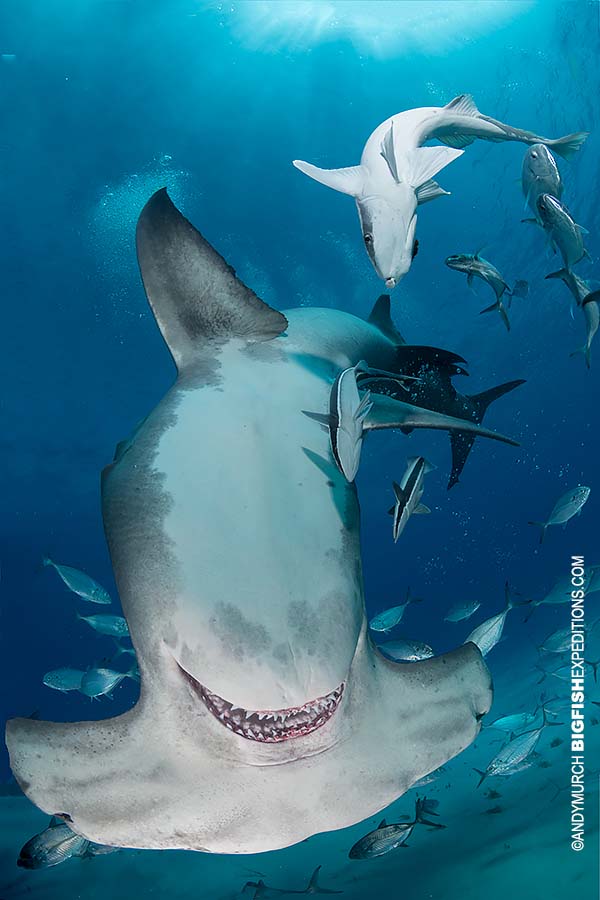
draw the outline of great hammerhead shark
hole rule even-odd
[[[7,741],[14,776],[32,802],[96,844],[140,848],[180,848],[227,853],[252,853],[288,846],[318,832],[342,828],[376,813],[473,742],[492,700],[491,678],[477,647],[471,642],[440,657],[399,665],[380,654],[368,636],[359,540],[360,520],[356,486],[343,475],[332,456],[329,434],[303,411],[326,414],[338,374],[364,360],[371,369],[398,373],[398,347],[375,324],[332,309],[299,308],[282,314],[259,299],[173,205],[164,189],[147,201],[137,227],[138,260],[149,303],[178,369],[177,381],[129,439],[120,444],[102,479],[103,518],[115,575],[141,672],[140,698],[133,709],[113,719],[62,724],[23,718],[8,722]],[[428,427],[508,440],[474,423],[373,393],[364,429]]]

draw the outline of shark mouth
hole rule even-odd
[[[265,743],[275,743],[308,735],[323,725],[332,717],[340,702],[345,686],[343,682],[333,691],[301,706],[275,710],[249,710],[238,707],[211,692],[180,666],[179,667],[189,684],[215,718],[231,731],[249,740]]]

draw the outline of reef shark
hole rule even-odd
[[[529,131],[516,128],[482,114],[470,94],[461,94],[443,107],[425,107],[406,110],[388,118],[375,129],[364,146],[359,165],[335,169],[323,169],[302,160],[294,160],[293,165],[309,177],[335,190],[352,196],[356,202],[364,244],[376,272],[391,290],[409,270],[417,251],[415,236],[418,206],[449,193],[440,187],[433,179],[439,171],[461,155],[466,147],[477,139],[495,142],[516,141],[530,145],[544,144],[566,159],[571,158],[588,136],[588,132],[578,132],[555,139],[541,137]],[[422,146],[431,139],[436,139],[446,146]]]
[[[163,189],[144,206],[137,227],[138,257],[146,295],[179,372],[172,388],[127,441],[122,442],[102,478],[103,519],[118,588],[138,660],[141,681],[139,702],[130,711],[112,719],[64,724],[21,718],[8,722],[7,741],[13,774],[33,804],[67,822],[72,830],[95,843],[123,847],[253,853],[288,846],[318,832],[343,828],[376,813],[473,742],[492,700],[491,678],[477,646],[469,643],[439,657],[409,664],[395,664],[377,651],[368,634],[361,566],[357,489],[338,468],[332,455],[328,431],[304,413],[307,409],[326,416],[337,375],[362,360],[388,371],[398,371],[398,346],[373,323],[334,309],[299,308],[282,314],[259,299],[175,207]],[[505,439],[477,425],[375,394],[364,428],[429,427]]]

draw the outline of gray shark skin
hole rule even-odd
[[[159,326],[179,369],[175,384],[120,449],[102,479],[103,518],[117,584],[139,664],[141,682],[139,703],[122,716],[97,722],[53,723],[21,718],[8,722],[7,741],[13,772],[24,792],[41,810],[61,816],[75,832],[97,843],[121,847],[251,853],[286,847],[318,832],[346,827],[376,813],[475,740],[492,698],[490,675],[478,649],[470,643],[440,657],[399,665],[381,656],[368,638],[359,542],[359,510],[356,489],[338,469],[331,455],[328,432],[301,411],[327,412],[332,384],[340,371],[363,360],[388,371],[396,364],[397,347],[377,326],[340,311],[304,308],[282,314],[263,304],[181,214],[162,189],[149,200],[138,223],[138,255],[145,289]],[[233,729],[248,711],[264,711],[272,735],[282,733],[271,712],[281,713],[281,723],[300,707],[309,731],[268,742],[259,723],[253,740]],[[209,703],[226,704],[222,721]],[[423,423],[436,423],[436,414],[423,410]]]
[[[525,383],[524,379],[515,380],[473,395],[460,394],[454,387],[451,379],[456,375],[469,375],[463,365],[467,363],[459,355],[437,348],[408,345],[391,320],[389,295],[384,294],[379,297],[369,318],[397,347],[396,366],[406,375],[418,377],[419,381],[412,383],[406,382],[408,389],[400,389],[387,379],[374,379],[366,382],[373,397],[379,392],[450,416],[481,424],[488,407],[493,401]],[[457,484],[477,435],[453,430],[450,434],[452,457],[452,469],[448,484],[448,490]]]

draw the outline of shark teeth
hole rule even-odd
[[[276,710],[248,710],[235,706],[207,689],[180,666],[182,672],[190,685],[216,719],[233,732],[249,740],[264,743],[275,743],[307,735],[324,725],[332,716],[338,706],[344,691],[344,683],[340,684],[335,690],[302,706]]]

